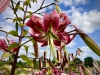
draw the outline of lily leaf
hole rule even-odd
[[[28,32],[27,30],[24,30],[22,35],[25,36],[29,33]]]
[[[24,47],[27,55],[28,51],[29,46],[24,45]]]
[[[12,35],[13,36],[18,36],[18,32],[13,30],[11,30],[8,34]]]
[[[9,51],[10,49],[10,52],[13,48],[17,48],[19,45],[19,44],[15,42],[11,44],[8,48]]]
[[[12,54],[8,52],[4,52],[1,58],[2,59],[6,58],[11,56]]]
[[[28,64],[32,66],[33,65],[32,60],[31,60],[25,55],[20,55],[20,58],[22,58],[22,60],[26,61]]]

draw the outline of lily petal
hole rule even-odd
[[[2,50],[1,46],[2,47],[5,48],[9,47],[6,45],[6,43],[5,39],[0,39],[0,50]]]
[[[10,0],[0,0],[0,13],[2,13],[7,7],[10,2]]]
[[[44,42],[44,40],[46,40],[45,36],[40,36],[34,32],[32,28],[29,28],[29,32],[34,39],[39,42]]]
[[[56,11],[55,9],[50,15],[51,15],[50,18],[51,16],[51,20],[54,33],[58,28],[59,24],[59,20],[60,18],[57,12]]]
[[[63,36],[63,41],[67,44],[68,44],[75,38],[76,34],[74,34],[71,38],[70,34],[69,34],[66,32],[63,34],[67,36]]]
[[[67,16],[63,11],[62,13],[59,14],[61,15],[59,15],[61,19],[61,20],[60,24],[58,28],[58,32],[63,32],[68,25],[68,24],[72,23],[71,22]]]
[[[44,31],[47,33],[49,31],[50,25],[50,15],[48,14],[44,14],[43,18],[44,16],[43,20],[44,28]]]
[[[40,32],[44,30],[43,29],[42,22],[39,20],[43,19],[37,16],[33,15],[32,14],[31,19],[30,18],[26,24],[27,26],[31,27],[34,31],[34,32],[39,34],[42,33]]]

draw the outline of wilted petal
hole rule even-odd
[[[10,2],[10,0],[0,0],[0,13],[2,13],[7,7]]]

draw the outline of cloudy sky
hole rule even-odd
[[[100,46],[100,37],[99,39],[100,35],[100,0],[60,0],[59,7],[60,5],[61,11],[67,12],[66,13],[71,21],[72,24],[76,25],[76,27],[82,30],[87,34]],[[95,59],[100,60],[100,57],[95,54],[94,52],[89,49],[81,38],[77,35],[73,41],[68,45],[66,46],[66,50],[67,49],[69,53],[74,53],[74,55],[78,47],[79,48],[84,52],[80,54],[82,55],[78,57],[82,59],[82,60],[86,57],[93,57]],[[12,25],[12,21],[10,20],[6,20],[6,18],[14,18],[15,16],[9,7],[1,14],[0,15],[0,27],[4,27],[5,28],[1,28],[6,31],[15,30],[14,25]],[[37,0],[37,5],[36,3],[32,4],[32,8],[27,10],[29,10],[34,11],[39,8],[39,7],[41,3],[39,0]],[[33,47],[31,42],[27,43],[27,45],[31,46],[29,47],[29,51],[28,56],[31,57],[32,57],[31,52],[34,52]],[[42,53],[48,48],[46,47],[41,48],[39,43],[40,56],[44,54]],[[53,2],[53,0],[46,0],[44,4],[44,6]],[[46,9],[44,9],[38,12],[43,12],[49,9],[53,9],[53,6],[51,6]],[[23,13],[20,11],[18,11],[18,16],[23,17]],[[5,36],[5,34],[1,32],[0,33],[0,38],[4,38]],[[23,48],[20,50],[20,54],[25,54],[24,48]],[[17,40],[18,39],[11,36],[9,36],[9,39],[13,39]],[[69,27],[65,30],[68,31],[72,28]],[[0,56],[1,56],[3,52],[0,51]],[[27,40],[23,40],[24,43]],[[49,52],[47,56],[48,58],[49,56]],[[14,0],[17,1],[19,0]],[[20,35],[20,30],[19,33]]]

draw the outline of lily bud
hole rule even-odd
[[[77,31],[81,34],[79,34],[80,36],[90,49],[95,52],[99,57],[100,55],[100,47],[87,35],[81,30],[79,30]]]

